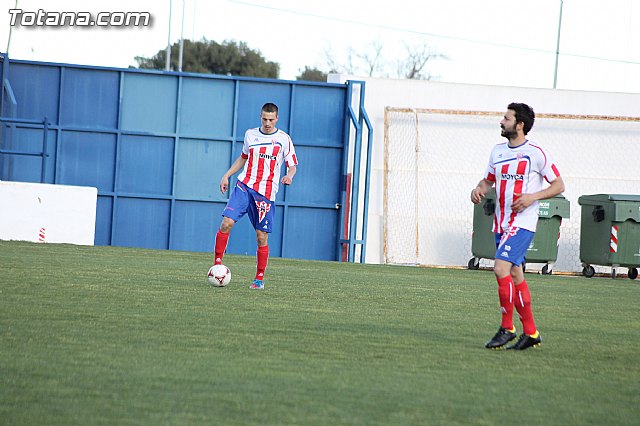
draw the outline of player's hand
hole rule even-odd
[[[225,176],[222,177],[220,184],[220,190],[223,194],[227,191],[229,183],[229,181],[227,177]]]
[[[473,204],[479,204],[482,200],[482,199],[485,195],[484,191],[479,187],[475,187],[471,192],[471,194],[470,198]]]
[[[285,175],[281,180],[281,183],[285,185],[290,185],[292,182],[292,178],[288,176]]]
[[[535,200],[532,194],[514,193],[514,198],[515,200],[512,205],[512,210],[517,212],[521,212],[530,206]]]

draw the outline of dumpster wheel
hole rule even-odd
[[[634,280],[637,278],[638,274],[638,269],[636,268],[629,268],[628,271],[628,277],[633,280]]]
[[[478,270],[479,268],[480,259],[474,257],[470,259],[467,266],[469,270]]]
[[[550,275],[552,274],[552,270],[548,264],[546,264],[542,267],[541,272],[541,274],[544,275]]]
[[[593,266],[589,265],[588,265],[584,267],[582,271],[583,275],[588,278],[592,278],[595,274],[595,270]]]

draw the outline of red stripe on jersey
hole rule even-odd
[[[560,176],[560,173],[554,163],[553,165],[552,163],[551,168],[556,178]],[[549,179],[545,176],[545,180],[550,183]]]
[[[288,168],[294,165],[297,165],[298,163],[296,155],[294,154],[292,157],[292,163],[289,163],[288,160],[286,164]]]
[[[500,216],[498,220],[498,227],[497,232],[500,233],[505,232],[502,228],[502,224],[505,212],[505,197],[507,186],[507,181],[501,178],[499,185],[500,186],[499,191],[500,197],[499,195],[500,205]],[[508,164],[504,164],[501,169],[502,174],[507,174],[509,168]]]
[[[547,158],[546,154],[542,148],[534,144],[532,144],[530,143],[531,146],[537,148],[542,154],[544,158],[544,164],[542,168],[546,167],[547,162]]]
[[[253,167],[253,149],[250,149],[250,151],[248,157],[248,163],[246,166],[246,172],[247,170],[245,177],[242,181],[245,185],[247,185],[251,179],[251,171]],[[245,156],[244,152],[242,155]]]
[[[259,189],[260,183],[262,182],[262,178],[264,173],[265,163],[265,158],[261,157],[260,157],[258,161],[258,165],[256,175],[256,182],[254,183],[253,188],[256,192],[260,192]],[[266,147],[261,147],[259,151],[259,154],[265,154],[267,149]]]
[[[493,173],[489,173],[485,179],[488,181],[493,182],[497,181],[496,180],[495,175]]]
[[[514,185],[513,198],[512,203],[517,201],[516,194],[522,194],[524,180],[516,180]],[[519,175],[524,175],[525,171],[526,171],[527,161],[520,161],[518,164],[516,174]],[[517,213],[513,208],[509,220],[509,227],[510,229]]]
[[[273,188],[273,178],[275,173],[276,165],[276,160],[269,160],[271,163],[269,167],[270,172],[266,180],[266,184],[265,197],[271,199],[272,192]],[[278,158],[277,157],[281,148],[278,144],[274,149],[272,154],[274,158]]]

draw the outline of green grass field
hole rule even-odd
[[[532,292],[536,319],[543,338],[542,347],[521,352],[484,350],[483,343],[495,333],[499,320],[496,284],[492,272],[335,263],[271,258],[263,291],[248,290],[255,269],[255,257],[227,256],[224,260],[234,274],[229,288],[211,288],[205,280],[210,254],[0,241],[0,424],[121,425],[125,424],[296,425],[331,425],[476,424],[605,425],[640,424],[640,280],[526,275]]]

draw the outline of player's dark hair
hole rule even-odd
[[[520,122],[524,123],[523,132],[526,136],[533,126],[535,119],[535,115],[534,111],[531,107],[526,104],[513,102],[509,104],[507,108],[515,112],[516,123]]]
[[[262,111],[265,112],[273,113],[274,111],[278,116],[278,107],[276,104],[272,103],[268,102],[270,103],[265,103],[262,107]]]

